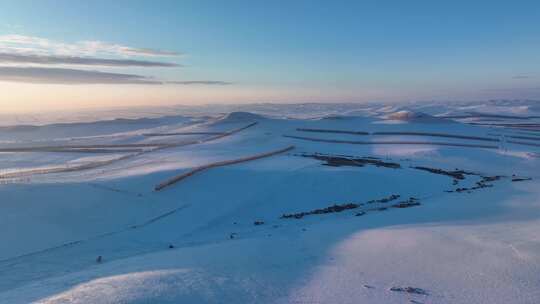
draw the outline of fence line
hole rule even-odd
[[[283,137],[317,142],[323,142],[341,144],[347,144],[370,145],[380,145],[384,144],[393,145],[430,145],[445,146],[466,147],[477,148],[494,149],[498,149],[498,146],[490,145],[465,144],[457,143],[440,142],[420,141],[358,141],[342,140],[324,139],[318,138],[306,137],[287,135],[283,135]]]
[[[281,149],[268,152],[240,158],[237,159],[221,161],[196,167],[193,169],[187,172],[173,177],[156,185],[154,189],[155,191],[159,191],[166,187],[170,186],[182,180],[199,172],[212,168],[218,167],[240,163],[255,160],[272,156],[286,152],[294,149],[294,146],[288,146],[288,147]]]

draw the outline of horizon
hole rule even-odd
[[[501,99],[486,99],[475,100],[471,99],[435,100],[414,100],[392,101],[369,100],[364,102],[346,101],[342,102],[338,101],[334,102],[330,101],[284,102],[260,101],[261,102],[232,102],[228,103],[218,102],[192,103],[194,104],[184,103],[168,103],[157,105],[142,104],[124,105],[91,105],[69,108],[63,108],[62,114],[68,115],[75,113],[110,111],[132,110],[145,109],[179,108],[184,107],[187,109],[200,107],[200,108],[216,106],[217,107],[244,107],[266,105],[284,106],[305,105],[385,105],[402,106],[424,104],[437,104],[441,105],[450,104],[479,104],[503,102],[513,102],[517,103],[524,102],[540,102],[540,99],[517,98],[513,99],[499,98]],[[41,109],[37,109],[18,111],[0,111],[0,115],[22,115],[59,113],[57,109]],[[120,115],[118,118],[122,118]]]
[[[333,102],[277,103],[268,102],[250,103],[213,103],[191,105],[177,104],[154,106],[146,105],[128,106],[91,107],[71,109],[65,109],[61,111],[47,110],[41,110],[22,112],[0,112],[0,128],[26,126],[40,126],[60,124],[96,123],[127,119],[135,121],[141,119],[157,119],[169,117],[203,117],[208,116],[219,117],[233,113],[251,113],[270,118],[284,117],[282,113],[290,112],[286,117],[291,118],[320,118],[335,115],[353,117],[362,116],[371,109],[386,108],[382,113],[410,112],[415,113],[439,116],[443,113],[438,112],[448,106],[455,107],[460,112],[470,115],[477,113],[481,115],[500,114],[501,109],[505,109],[510,117],[527,119],[532,117],[530,111],[535,112],[540,101],[524,99],[518,100],[494,99],[485,101],[477,100],[431,101],[427,100],[421,101],[390,102],[370,101],[364,103],[346,102],[339,103]],[[349,115],[350,111],[363,112]]]

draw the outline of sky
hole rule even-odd
[[[435,100],[540,99],[540,1],[351,1],[255,1],[187,1],[121,1],[52,1],[0,0],[0,112],[15,112],[123,106],[225,103],[367,102],[372,101],[390,102]]]

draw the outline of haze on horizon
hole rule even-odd
[[[419,1],[394,1],[383,4],[373,1],[344,1],[337,3],[325,1],[161,1],[157,3],[149,1],[23,1],[1,1],[0,10],[0,112],[14,112],[124,106],[214,103],[289,102],[345,102],[431,100],[540,99],[540,4],[536,1],[455,1],[449,2]]]

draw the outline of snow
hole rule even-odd
[[[80,122],[61,119],[34,127],[7,127],[0,130],[1,148],[79,145],[89,147],[83,152],[0,152],[0,303],[434,303],[538,303],[540,299],[540,238],[537,232],[540,227],[539,147],[512,143],[495,134],[515,135],[522,131],[502,127],[470,125],[481,113],[503,115],[504,111],[529,117],[520,122],[539,123],[537,105],[533,102],[494,101],[483,103],[422,103],[402,105],[354,104],[253,105],[156,109],[146,119],[126,110],[106,121],[88,121],[88,112]],[[272,152],[294,144],[295,150],[256,160],[208,169],[157,192],[153,188],[161,182],[200,166]],[[290,218],[281,215],[313,211],[344,204],[355,204],[355,209]],[[115,147],[129,144],[144,148],[139,152],[92,152],[92,146],[105,145]],[[309,155],[357,158],[345,166],[329,166]],[[419,167],[467,171],[463,180],[414,168]],[[392,205],[415,197],[421,205],[401,209]],[[474,187],[484,177],[503,176],[478,189],[455,191]],[[381,123],[381,116],[393,117],[398,113],[402,123]],[[361,134],[301,131],[306,129],[366,132]],[[427,294],[395,291],[397,287],[424,290]],[[324,140],[307,141],[282,135],[307,136]],[[145,136],[151,134],[196,132],[188,135]],[[377,162],[399,163],[399,168],[377,166]],[[452,120],[436,116],[450,116],[458,113],[469,116]],[[388,202],[376,201],[397,194],[401,198]],[[470,146],[440,146],[433,142],[445,142]],[[246,129],[230,134],[226,133],[258,122]],[[497,146],[493,149],[473,147],[487,144]],[[76,170],[48,170],[72,166]],[[515,117],[497,117],[505,121],[514,121]],[[436,137],[441,134],[472,137]],[[362,145],[338,142],[365,141]],[[533,180],[512,181],[521,177]]]
[[[257,121],[263,119],[263,116],[254,113],[238,111],[239,112],[232,112],[228,114],[219,121],[221,122],[250,122]]]
[[[385,119],[393,121],[419,122],[430,123],[444,122],[448,123],[450,122],[442,118],[436,117],[429,115],[425,113],[407,110],[401,110],[384,116]]]

